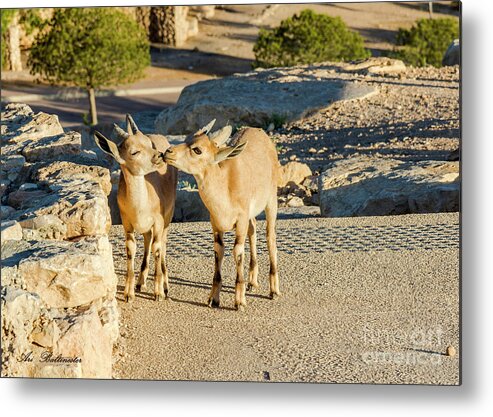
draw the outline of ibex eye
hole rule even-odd
[[[134,156],[138,154],[139,153],[141,152],[139,151],[134,151],[136,152],[132,152],[131,155]]]
[[[198,155],[199,155],[203,152],[199,149],[201,148],[196,147],[191,149]]]

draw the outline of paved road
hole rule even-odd
[[[115,366],[115,377],[171,380],[272,381],[459,384],[459,358],[444,355],[448,345],[459,346],[459,219],[457,214],[429,214],[389,217],[279,220],[278,227],[281,290],[284,296],[274,301],[268,299],[268,265],[263,221],[259,225],[260,290],[247,296],[248,308],[243,312],[233,311],[234,276],[231,255],[233,236],[228,233],[221,309],[210,309],[205,306],[213,274],[212,241],[208,223],[173,224],[168,249],[168,262],[171,278],[171,301],[157,303],[152,300],[152,282],[148,282],[148,292],[138,294],[133,304],[122,303],[125,268],[125,251],[121,226],[113,226],[112,233],[116,271],[119,277],[118,295],[122,318],[122,336]]]
[[[177,101],[182,89],[194,81],[166,81],[158,83],[155,87],[147,85],[141,87],[134,85],[129,88],[122,88],[100,92],[107,95],[97,97],[98,123],[112,123],[116,120],[123,120],[126,113],[149,112],[159,112]],[[2,101],[8,102],[12,101],[28,103],[34,111],[41,111],[52,114],[57,114],[61,123],[64,128],[73,128],[83,124],[83,115],[89,113],[87,98],[82,90],[72,89],[53,88],[48,86],[35,86],[31,85],[19,86],[14,83],[7,83],[2,90]]]
[[[181,91],[185,86],[212,77],[206,74],[195,73],[177,68],[164,68],[161,63],[156,62],[151,66],[146,68],[144,77],[136,82],[96,91],[99,123],[112,123],[116,120],[123,120],[126,113],[149,112],[160,112],[166,107],[173,104],[177,101]],[[19,102],[28,103],[34,110],[57,114],[64,128],[74,128],[83,124],[83,115],[88,112],[88,101],[84,90],[71,87],[58,87],[37,83],[27,70],[19,73],[7,72],[2,74],[2,87],[1,94],[2,102]],[[172,52],[165,50],[165,52],[154,52],[153,61],[163,60]]]

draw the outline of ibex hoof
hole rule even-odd
[[[141,292],[141,285],[139,284],[136,285],[136,290],[137,292]]]
[[[215,300],[214,298],[210,298],[208,301],[208,306],[211,308],[218,308],[220,306],[220,302]]]
[[[278,291],[277,293],[271,292],[269,296],[270,298],[270,299],[274,300],[280,297],[281,294]]]
[[[133,302],[135,297],[135,296],[131,294],[128,294],[124,295],[124,298],[125,302]]]
[[[246,290],[250,292],[251,291],[255,291],[255,289],[257,289],[259,285],[258,284],[248,283],[247,286]]]
[[[235,307],[237,311],[244,311],[246,307],[244,304],[236,304]]]
[[[159,302],[160,301],[164,298],[163,295],[159,294],[155,294],[155,301]]]

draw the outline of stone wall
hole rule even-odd
[[[2,376],[100,378],[112,378],[112,353],[119,334],[116,294],[116,277],[113,266],[112,250],[108,237],[111,221],[107,198],[111,190],[110,172],[107,168],[100,166],[82,150],[80,133],[64,131],[55,115],[34,112],[25,104],[8,104],[2,114],[1,205],[1,243],[2,263],[1,267],[2,339]]]

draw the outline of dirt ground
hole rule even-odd
[[[291,124],[275,131],[273,135],[278,147],[281,163],[285,163],[294,158],[309,165],[313,171],[321,171],[328,163],[361,155],[368,155],[375,158],[393,158],[407,160],[447,160],[459,146],[460,138],[459,85],[459,67],[455,67],[410,69],[400,77],[360,76],[337,74],[338,78],[350,77],[357,82],[366,83],[377,87],[380,93],[365,99],[335,103],[316,115]]]

